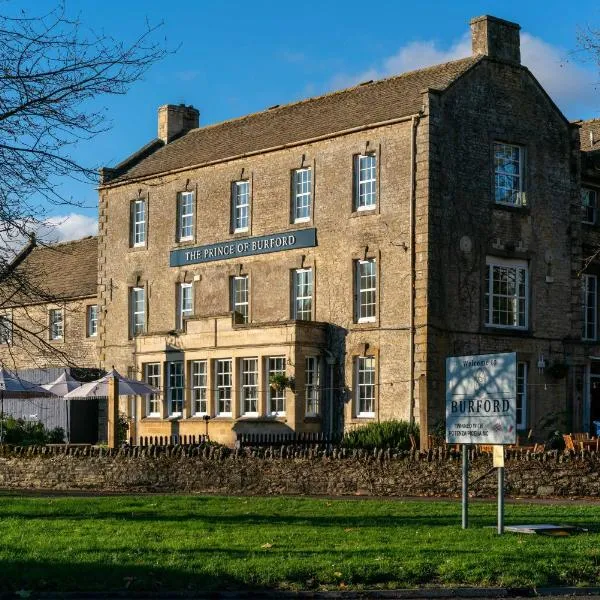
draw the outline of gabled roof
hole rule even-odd
[[[125,161],[110,175],[106,185],[200,165],[299,142],[350,129],[382,122],[418,113],[422,108],[423,102],[422,93],[427,87],[442,91],[483,58],[480,55],[466,58],[410,72],[378,81],[359,85],[351,88],[212,125],[195,129],[168,144],[158,148],[154,152],[140,160],[136,158],[129,163]]]
[[[26,304],[49,301],[57,301],[97,296],[98,260],[97,236],[91,236],[82,239],[46,246],[37,246],[16,266],[14,278],[8,280],[2,293],[4,306]],[[19,286],[19,292],[11,296],[8,287],[11,283]]]

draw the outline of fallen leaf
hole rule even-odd
[[[266,543],[262,545],[261,544],[261,548],[266,549],[270,548],[274,545],[270,543]]]
[[[334,572],[334,576],[338,578],[342,577],[342,573],[340,572]]]
[[[353,531],[353,528],[345,528],[344,531],[347,532]]]

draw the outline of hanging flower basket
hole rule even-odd
[[[287,388],[291,388],[292,384],[292,380],[288,376],[283,373],[275,373],[269,376],[269,383],[272,388],[280,392]]]

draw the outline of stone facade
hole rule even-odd
[[[580,374],[587,364],[581,345],[581,224],[579,127],[568,122],[520,60],[518,25],[486,16],[472,21],[473,57],[207,127],[197,127],[198,112],[190,107],[160,107],[159,138],[113,169],[101,170],[99,247],[100,363],[139,377],[147,377],[150,364],[164,394],[157,400],[122,403],[131,418],[133,435],[210,434],[213,439],[231,444],[235,431],[340,431],[363,423],[392,419],[420,419],[431,430],[444,416],[444,360],[447,356],[516,351],[519,363],[519,428],[541,436],[550,428],[590,429],[589,411],[573,409],[585,403]],[[315,229],[316,245],[200,262],[169,267],[173,252],[188,249],[195,257],[217,242],[233,248],[263,236],[289,235]],[[308,321],[295,320],[294,270],[312,269],[311,311]],[[285,357],[285,373],[295,384],[286,389],[284,410],[272,411],[269,359]],[[356,275],[362,261],[372,261],[375,309],[366,320],[357,316],[361,285]],[[294,171],[310,169],[310,210],[306,219],[294,219]],[[356,161],[372,156],[373,207],[359,207],[360,184]],[[239,276],[248,276],[247,323],[233,309],[232,284]],[[248,191],[248,222],[241,232],[234,228],[236,181]],[[519,176],[499,174],[498,155],[512,152]],[[230,360],[231,378],[224,393],[216,372],[222,360]],[[182,285],[191,288],[191,310],[180,316]],[[203,361],[206,378],[194,380],[194,361]],[[522,276],[524,284],[513,294],[500,290]],[[515,194],[497,199],[509,180]],[[231,407],[220,402],[221,393],[231,394]],[[189,215],[185,235],[181,235],[184,212]],[[252,373],[242,373],[251,358]]]

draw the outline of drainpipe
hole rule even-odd
[[[415,399],[414,388],[415,382],[414,371],[415,355],[414,351],[415,331],[415,264],[416,260],[415,249],[415,242],[416,236],[415,232],[416,176],[416,132],[420,117],[420,113],[412,116],[411,123],[411,137],[410,160],[411,164],[410,177],[410,198],[409,209],[410,213],[409,217],[410,229],[410,283],[409,306],[410,317],[409,338],[409,371],[410,375],[409,379],[410,383],[409,396],[409,423],[414,424],[414,407]]]
[[[329,351],[325,349],[326,357],[326,362],[329,368],[328,393],[328,439],[331,441],[333,436],[333,408],[334,392],[333,388],[334,376],[334,368],[336,360],[334,355]]]

